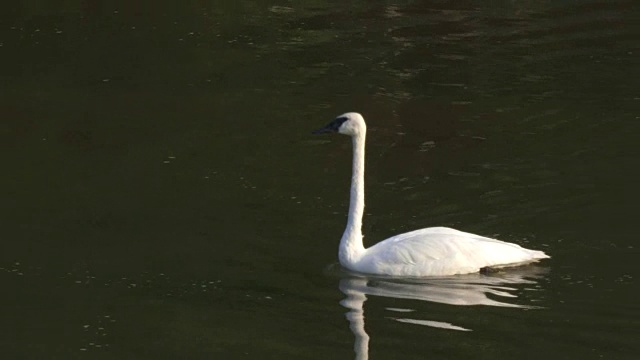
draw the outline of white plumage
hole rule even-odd
[[[352,137],[353,147],[353,171],[349,212],[347,225],[341,240],[339,250],[339,258],[341,265],[352,271],[382,275],[415,277],[438,276],[473,273],[487,267],[498,267],[515,266],[537,261],[549,257],[542,251],[525,249],[515,244],[443,227],[426,228],[394,236],[366,249],[363,247],[361,226],[364,207],[364,161],[366,130],[366,123],[359,113],[347,113],[339,116],[329,124],[313,133],[338,132]]]

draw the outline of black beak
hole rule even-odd
[[[311,133],[313,134],[318,134],[331,133],[337,131],[330,126],[328,125],[324,127],[316,130]]]
[[[338,132],[340,127],[344,122],[348,120],[348,118],[346,117],[339,117],[332,121],[322,128],[319,129],[312,132],[312,134],[318,134],[329,133]]]

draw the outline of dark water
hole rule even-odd
[[[494,2],[452,1],[347,2],[329,1],[271,2],[255,1],[124,2],[85,1],[56,3],[24,2],[0,7],[0,185],[1,193],[0,268],[0,349],[6,359],[354,358],[389,359],[633,359],[639,354],[640,310],[638,303],[637,167],[640,106],[640,29],[637,3],[630,1]],[[368,121],[366,243],[370,245],[390,235],[427,226],[450,226],[546,251],[553,258],[533,267],[485,275],[406,281],[356,277],[342,272],[335,264],[348,201],[350,142],[344,137],[313,137],[308,133],[344,111],[360,111]]]

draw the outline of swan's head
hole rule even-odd
[[[322,128],[317,130],[312,133],[314,134],[318,134],[336,132],[350,136],[354,136],[363,134],[366,130],[366,125],[364,119],[359,113],[351,112],[350,113],[346,113],[339,116],[331,122]]]

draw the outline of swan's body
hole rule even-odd
[[[513,266],[533,262],[549,257],[544,252],[522,248],[518,245],[443,227],[426,228],[394,236],[365,250],[361,228],[364,208],[364,162],[366,127],[363,117],[357,113],[345,113],[314,133],[337,132],[351,136],[353,143],[353,170],[349,212],[347,225],[341,240],[339,250],[339,258],[341,265],[350,270],[358,272],[383,275],[420,277],[429,276],[443,276],[479,272],[482,268]]]

